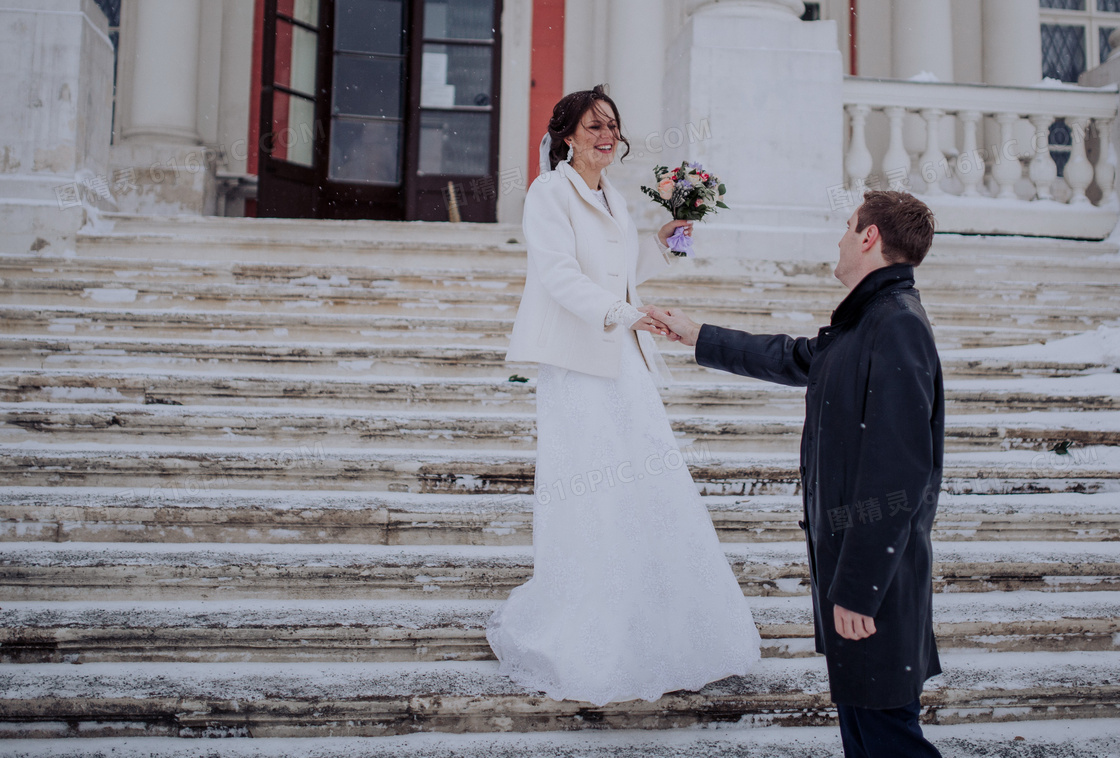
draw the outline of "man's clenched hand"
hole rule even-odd
[[[841,637],[851,640],[860,640],[872,636],[876,631],[874,620],[872,617],[859,614],[836,605],[834,609],[834,620],[837,632]]]

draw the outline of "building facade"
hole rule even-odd
[[[537,173],[537,149],[553,104],[566,92],[608,82],[632,146],[628,159],[610,170],[644,223],[654,223],[656,209],[637,192],[654,165],[699,159],[726,180],[731,208],[710,226],[735,247],[784,245],[795,255],[815,251],[867,186],[899,186],[933,196],[949,231],[1105,237],[1116,221],[1112,144],[1116,89],[1092,90],[1075,84],[1086,71],[1107,71],[1111,33],[1120,27],[1119,0],[525,0],[0,0],[0,47],[6,60],[2,116],[11,144],[0,145],[0,207],[14,247],[61,244],[97,210],[147,214],[241,215],[351,219],[519,221],[524,191]]]

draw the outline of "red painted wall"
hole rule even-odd
[[[539,143],[546,130],[556,102],[565,94],[563,89],[564,37],[564,0],[533,0],[531,70],[528,161],[527,183],[539,175]]]

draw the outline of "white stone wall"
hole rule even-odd
[[[91,0],[0,0],[0,109],[0,244],[5,252],[67,248],[84,219],[81,200],[101,202],[109,187],[106,172],[110,133],[112,73],[112,48],[104,15]]]
[[[241,0],[123,0],[121,16],[121,54],[118,75],[117,136],[111,161],[114,170],[135,170],[137,189],[121,199],[121,211],[162,214],[191,213],[214,214],[222,208],[217,175],[244,176],[249,154],[257,148],[249,143],[249,109],[254,19],[252,4]],[[241,213],[242,205],[224,210]]]
[[[530,2],[507,2],[503,4],[502,25],[501,95],[499,121],[499,177],[522,177],[522,184],[528,186],[530,145],[540,136],[529,135],[529,104],[531,73],[531,53],[532,9]],[[499,191],[497,209],[498,222],[520,224],[521,220],[525,191],[517,187],[515,182],[507,183],[498,181]]]
[[[122,210],[156,213],[212,213],[219,209],[215,175],[245,176],[248,156],[258,148],[248,143],[253,31],[253,4],[247,0],[123,0],[116,143],[111,152],[104,136],[112,74],[103,16],[90,0],[0,0],[4,72],[14,72],[0,81],[4,102],[14,104],[0,114],[8,138],[0,145],[0,174],[7,181],[2,195],[43,203],[54,202],[53,187],[82,169],[109,178],[114,169],[137,169],[137,191],[116,201]],[[683,64],[673,43],[687,22],[694,0],[566,0],[564,86],[566,92],[606,82],[619,105],[633,150],[626,164],[611,169],[643,223],[654,223],[653,208],[636,190],[654,163],[668,161],[664,137],[684,135],[684,145],[673,157],[691,157],[689,135],[704,135],[712,124],[688,122],[694,116],[667,105],[664,89],[669,76]],[[858,0],[858,56],[861,76],[895,78],[930,69],[958,82],[1029,85],[1038,79],[1038,8],[1022,0]],[[528,134],[532,0],[516,0],[504,3],[499,172],[529,174],[530,147],[540,136]],[[822,0],[823,16],[832,23],[844,73],[848,68],[848,0]],[[32,106],[29,91],[66,82],[74,99],[68,104],[55,93],[49,107]],[[524,193],[513,190],[499,194],[499,221],[517,222]],[[884,125],[874,119],[867,125],[870,143],[885,138]],[[944,143],[951,146],[959,132],[948,118]],[[733,77],[722,94],[734,94],[737,83]],[[911,141],[921,139],[911,124]],[[72,121],[72,132],[57,126]]]

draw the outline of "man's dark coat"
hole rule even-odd
[[[817,651],[826,655],[832,698],[837,703],[879,709],[903,706],[919,698],[925,679],[941,672],[932,626],[932,553],[930,531],[935,514],[943,467],[944,405],[942,373],[932,331],[915,286],[912,266],[892,265],[872,272],[847,296],[815,338],[793,338],[783,335],[758,335],[706,325],[700,330],[695,357],[701,365],[786,385],[807,386],[806,415],[801,448],[802,489],[815,618]],[[876,634],[861,641],[845,640],[835,632],[833,605],[875,618]]]

